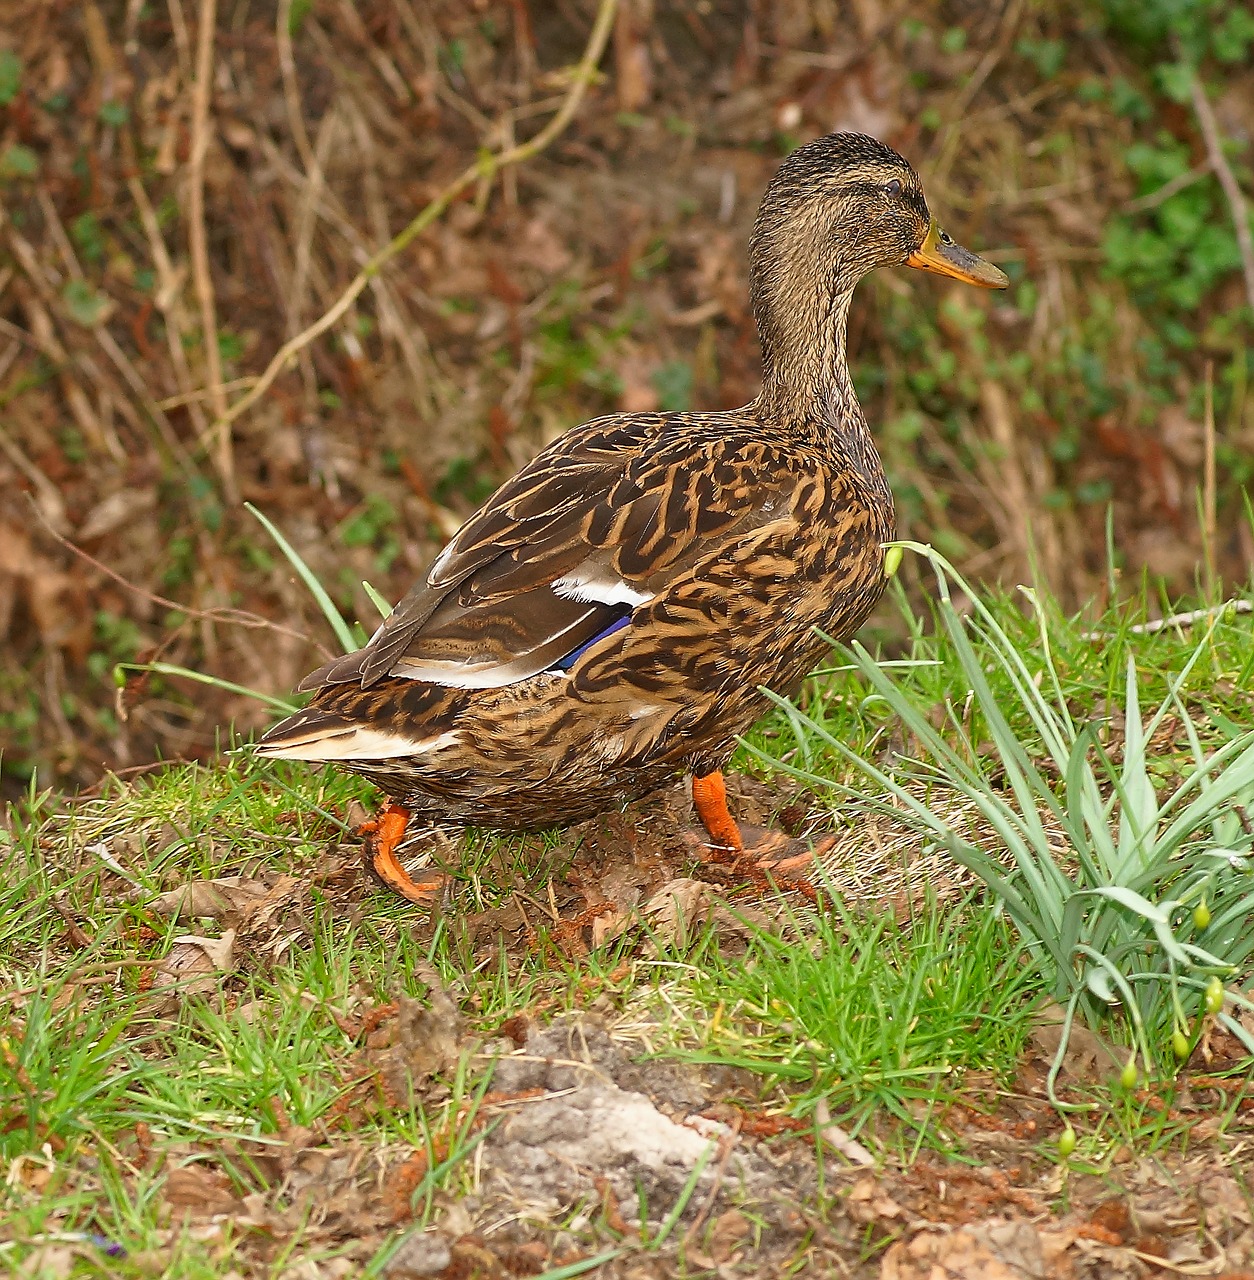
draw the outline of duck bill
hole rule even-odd
[[[934,219],[921,246],[908,256],[905,263],[909,267],[934,273],[984,288],[1006,288],[1010,280],[1000,269],[955,243],[939,229]]]

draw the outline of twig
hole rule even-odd
[[[294,143],[307,174],[311,175],[316,165],[301,110],[299,87],[297,81],[291,34],[292,16],[292,0],[280,0],[276,21],[276,35],[285,102]]]
[[[100,346],[130,387],[150,423],[154,425],[162,442],[189,479],[196,476],[195,467],[165,414],[154,402],[138,372],[103,322],[91,326],[91,330]],[[47,228],[69,275],[80,282],[85,277],[55,205],[46,189],[41,187],[38,195]],[[139,424],[140,434],[144,433],[143,420],[122,397],[119,402],[128,421]],[[80,354],[77,362],[83,365],[86,358]],[[98,383],[98,379],[92,377],[88,368],[89,381]],[[50,298],[49,290],[43,289],[45,298]]]
[[[180,0],[167,0],[167,7],[171,24],[171,29],[174,39],[181,78],[185,81],[189,78],[191,70],[191,57],[190,36],[182,9]]]
[[[1200,164],[1171,179],[1155,190],[1125,203],[1119,211],[1124,214],[1144,212],[1156,207],[1184,189],[1205,177],[1213,170],[1209,159],[1204,163]]]
[[[238,625],[249,628],[264,628],[308,643],[312,638],[306,634],[247,611],[227,607],[203,610],[155,594],[133,583],[77,546],[56,529],[32,498],[31,503],[41,522],[52,537],[64,548],[127,590],[151,603],[183,614],[190,618]],[[5,437],[0,434],[0,444],[5,443]]]
[[[215,417],[210,445],[216,456],[216,464],[228,501],[236,502],[232,440],[225,393],[222,388],[221,361],[217,336],[216,304],[208,254],[204,200],[204,166],[210,140],[209,109],[212,85],[217,0],[200,0],[200,15],[192,105],[188,208],[190,253],[195,288],[200,307],[202,350],[211,406]]]
[[[1203,506],[1203,518],[1204,558],[1208,599],[1215,599],[1216,578],[1215,563],[1217,534],[1216,451],[1213,385],[1213,363],[1207,360],[1205,371],[1204,400],[1204,458],[1202,502]]]
[[[207,389],[202,388],[174,395],[157,402],[157,407],[163,411],[168,411],[202,401],[210,395]],[[256,379],[252,375],[240,378],[223,383],[224,390],[231,391],[247,389],[255,384]]]
[[[415,402],[426,415],[436,414],[439,403],[433,381],[430,352],[422,328],[408,322],[402,301],[386,275],[378,274],[370,282],[379,316],[379,331],[383,337],[396,343],[413,381]],[[318,213],[322,220],[342,237],[355,261],[364,264],[370,259],[369,244],[358,231],[331,190],[324,183],[318,195]],[[266,138],[262,140],[263,151],[268,161],[283,178],[297,187],[306,187],[308,180],[282,151]],[[351,106],[350,123],[366,122]],[[257,379],[250,377],[248,385],[254,385]]]
[[[148,419],[155,424],[159,437],[174,460],[189,480],[196,477],[196,467],[176,433],[162,406],[151,399],[145,383],[129,358],[104,324],[94,326],[93,332],[102,349],[131,389]]]
[[[27,317],[29,335],[34,344],[52,363],[60,380],[62,392],[83,435],[93,446],[109,453],[117,460],[125,459],[125,451],[113,431],[106,428],[93,408],[85,391],[74,376],[74,364],[69,353],[58,337],[49,312],[40,299],[53,300],[55,296],[43,274],[32,246],[11,227],[10,241],[16,260],[35,291],[22,294],[20,300]],[[6,325],[5,332],[13,332]]]
[[[591,35],[562,106],[544,128],[531,139],[497,153],[480,157],[432,200],[402,231],[370,258],[335,303],[319,319],[284,344],[267,365],[254,387],[234,404],[222,412],[213,426],[218,432],[227,434],[231,423],[260,400],[292,357],[334,326],[383,267],[438,218],[472,184],[531,157],[545,149],[565,130],[576,112],[593,77],[613,25],[618,0],[601,0]]]
[[[1254,602],[1243,599],[1231,599],[1219,605],[1172,614],[1166,617],[1132,625],[1126,629],[1129,634],[1144,635],[1155,634],[1170,627],[1183,629],[1199,622],[1209,622],[1228,613],[1254,613]],[[1117,632],[1101,630],[1083,633],[1082,639],[1090,641],[1112,638]]]
[[[149,243],[158,284],[154,300],[164,319],[163,327],[177,381],[182,394],[192,398],[187,400],[188,412],[198,440],[206,438],[208,425],[199,397],[195,392],[183,340],[185,329],[180,295],[182,287],[182,273],[176,270],[169,256],[155,211],[139,178],[134,175],[128,179],[128,187]],[[137,172],[139,166],[132,160]]]
[[[0,383],[2,383],[9,370],[20,354],[24,345],[21,341],[11,337],[10,343],[3,356],[0,356]],[[9,396],[0,396],[0,407],[7,402]]]
[[[289,338],[301,330],[314,233],[316,229],[318,198],[323,185],[326,158],[333,144],[337,117],[333,110],[324,117],[319,130],[316,150],[311,145],[303,117],[291,33],[292,0],[282,0],[278,7],[276,34],[289,126],[306,178],[306,186],[297,211],[292,280],[287,291],[287,334]],[[300,353],[300,368],[305,400],[304,413],[311,420],[316,413],[318,386],[312,356],[307,349]]]
[[[960,138],[960,126],[967,109],[1000,61],[1009,51],[1024,8],[1024,0],[1008,0],[999,22],[998,37],[993,47],[986,52],[965,84],[947,109],[947,123],[934,146],[938,159],[932,170],[932,180],[939,185],[947,180]]]
[[[1210,164],[1219,180],[1228,202],[1242,262],[1248,304],[1254,311],[1254,239],[1251,235],[1245,198],[1223,151],[1222,140],[1214,113],[1199,77],[1194,73],[1191,83],[1192,102],[1205,143]]]
[[[698,1236],[716,1201],[726,1172],[729,1159],[738,1142],[743,1119],[743,1115],[737,1114],[734,1124],[729,1131],[720,1137],[719,1161],[715,1169],[712,1184],[703,1205],[685,1234],[683,1242],[685,1250],[689,1249]]]
[[[31,500],[43,521],[56,536],[61,536],[61,531],[69,527],[65,505],[59,490],[41,469],[27,457],[15,440],[11,439],[6,427],[0,422],[0,451],[18,471],[22,473],[35,490]]]

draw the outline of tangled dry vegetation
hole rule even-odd
[[[39,765],[41,782],[70,788],[153,758],[207,754],[227,720],[254,728],[262,712],[247,699],[155,681],[129,689],[116,709],[109,675],[115,661],[160,657],[268,691],[286,691],[315,660],[316,613],[240,499],[264,508],[343,604],[370,618],[362,578],[395,599],[477,500],[564,427],[607,409],[734,405],[754,392],[757,352],[746,297],[744,244],[760,187],[789,145],[827,129],[863,129],[892,141],[916,161],[947,224],[1014,276],[1007,297],[976,298],[890,272],[863,288],[850,335],[860,383],[895,481],[903,534],[933,541],[978,577],[1039,576],[1071,603],[1107,590],[1106,505],[1126,576],[1148,569],[1174,592],[1190,589],[1205,548],[1210,573],[1241,580],[1254,553],[1239,496],[1254,425],[1239,312],[1254,281],[1247,237],[1234,236],[1254,94],[1241,28],[1200,56],[1207,81],[1164,96],[1162,69],[1173,56],[1154,32],[1140,40],[1126,4],[888,0],[622,0],[601,69],[568,127],[538,156],[475,181],[223,430],[220,424],[282,345],[333,306],[364,264],[472,162],[536,134],[565,99],[598,10],[592,0],[331,0],[4,3],[0,56],[0,738],[9,793]],[[1179,247],[1188,216],[1218,237],[1210,261]],[[1219,4],[1207,20],[1217,33],[1240,6]],[[1213,368],[1214,413],[1204,413],[1206,369]]]

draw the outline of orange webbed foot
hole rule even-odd
[[[812,844],[783,833],[736,822],[729,811],[723,775],[717,772],[693,778],[693,800],[706,834],[688,833],[687,838],[699,858],[708,864],[726,866],[730,875],[744,877],[765,890],[773,881],[779,885],[798,889],[813,901],[817,896],[815,887],[803,873],[819,857],[835,844],[835,837],[827,837]]]
[[[413,880],[398,858],[397,851],[405,836],[412,811],[399,804],[388,803],[376,817],[360,825],[354,833],[364,838],[363,854],[366,867],[383,885],[407,900],[421,906],[430,906],[447,881],[446,875],[438,874],[420,882]]]

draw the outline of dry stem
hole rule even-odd
[[[1217,510],[1215,428],[1213,385],[1213,365],[1209,360],[1206,365],[1204,391],[1204,461],[1202,502],[1203,506],[1203,552],[1208,598],[1214,599],[1216,594],[1216,577],[1215,560],[1217,536]]]
[[[209,110],[213,71],[217,0],[200,0],[200,15],[192,105],[188,208],[189,244],[195,289],[200,309],[203,357],[211,407],[214,417],[212,449],[228,501],[236,501],[233,452],[225,392],[222,387],[221,362],[217,338],[216,305],[208,254],[204,201],[204,165],[210,139]]]
[[[1248,213],[1243,193],[1223,152],[1222,139],[1214,113],[1199,77],[1194,73],[1191,86],[1192,102],[1205,143],[1210,164],[1219,180],[1228,202],[1241,258],[1248,304],[1254,311],[1254,240],[1251,236]]]
[[[305,633],[282,625],[248,611],[227,607],[201,610],[156,594],[132,582],[116,571],[92,556],[66,537],[55,525],[46,511],[31,497],[32,509],[50,536],[66,550],[128,591],[153,604],[201,621],[218,622],[250,628],[266,629],[308,643],[311,638]],[[0,432],[0,446],[8,446],[7,438]],[[21,464],[14,458],[15,465]],[[44,484],[50,484],[45,477]],[[33,475],[32,482],[37,484]]]
[[[611,32],[618,0],[602,0],[583,57],[574,72],[572,83],[558,111],[543,129],[528,141],[479,158],[431,200],[407,226],[369,259],[337,300],[319,319],[285,343],[273,357],[251,390],[234,404],[218,412],[213,428],[229,443],[229,425],[262,397],[291,358],[336,324],[381,269],[439,217],[457,197],[479,180],[489,180],[503,169],[528,159],[547,148],[567,127],[581,103]]]

